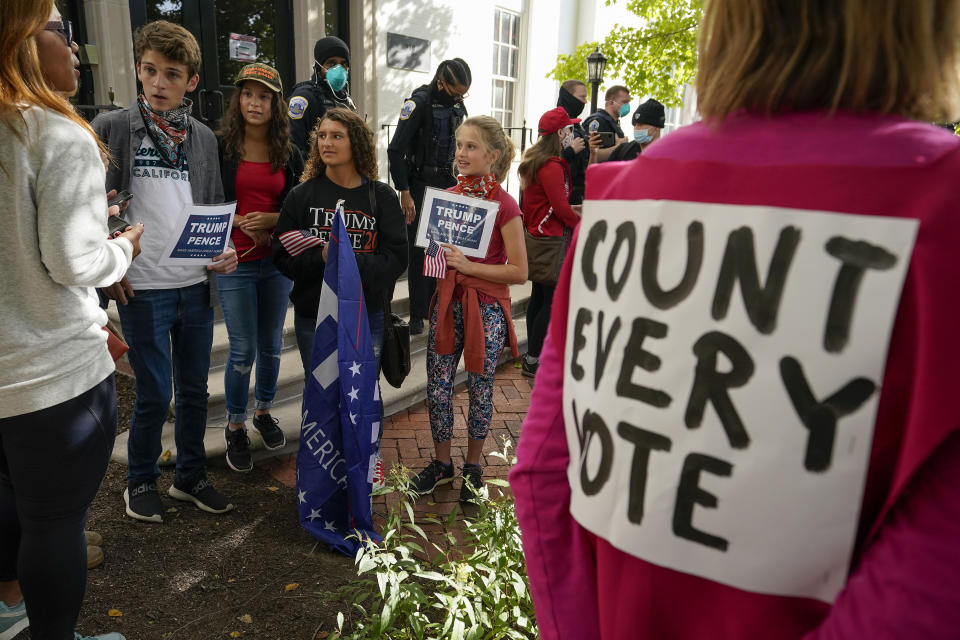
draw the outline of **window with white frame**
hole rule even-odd
[[[520,32],[520,15],[504,9],[496,8],[494,19],[492,81],[492,96],[491,115],[505,127],[513,126],[516,90],[519,78],[520,56],[519,38]]]

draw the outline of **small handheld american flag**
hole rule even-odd
[[[434,239],[430,239],[429,246],[425,249],[423,275],[441,279],[446,276],[447,268],[445,253],[442,246]]]
[[[306,230],[291,230],[279,235],[278,238],[284,248],[292,257],[296,257],[311,247],[323,247],[324,241],[311,234]]]

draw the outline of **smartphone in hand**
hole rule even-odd
[[[108,201],[108,207],[115,206],[122,206],[126,203],[133,198],[133,194],[128,191],[124,190],[119,193],[113,198]]]

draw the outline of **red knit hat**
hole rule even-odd
[[[571,119],[563,107],[557,107],[544,113],[540,118],[538,128],[540,135],[547,135],[555,133],[565,127],[582,121],[579,119]]]

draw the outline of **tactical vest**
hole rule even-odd
[[[434,102],[431,98],[429,90],[425,91],[421,88],[414,92],[423,94],[430,107],[427,111],[417,138],[413,169],[415,173],[422,176],[426,173],[431,173],[427,169],[446,171],[453,177],[452,166],[455,150],[455,131],[468,115],[462,101],[449,107]]]
[[[313,98],[319,101],[323,106],[323,113],[329,110],[338,107],[347,108],[355,112],[357,111],[356,107],[350,96],[346,93],[344,99],[339,99],[329,87],[325,87],[315,80],[309,80],[296,84],[293,91],[304,86],[310,87]]]

